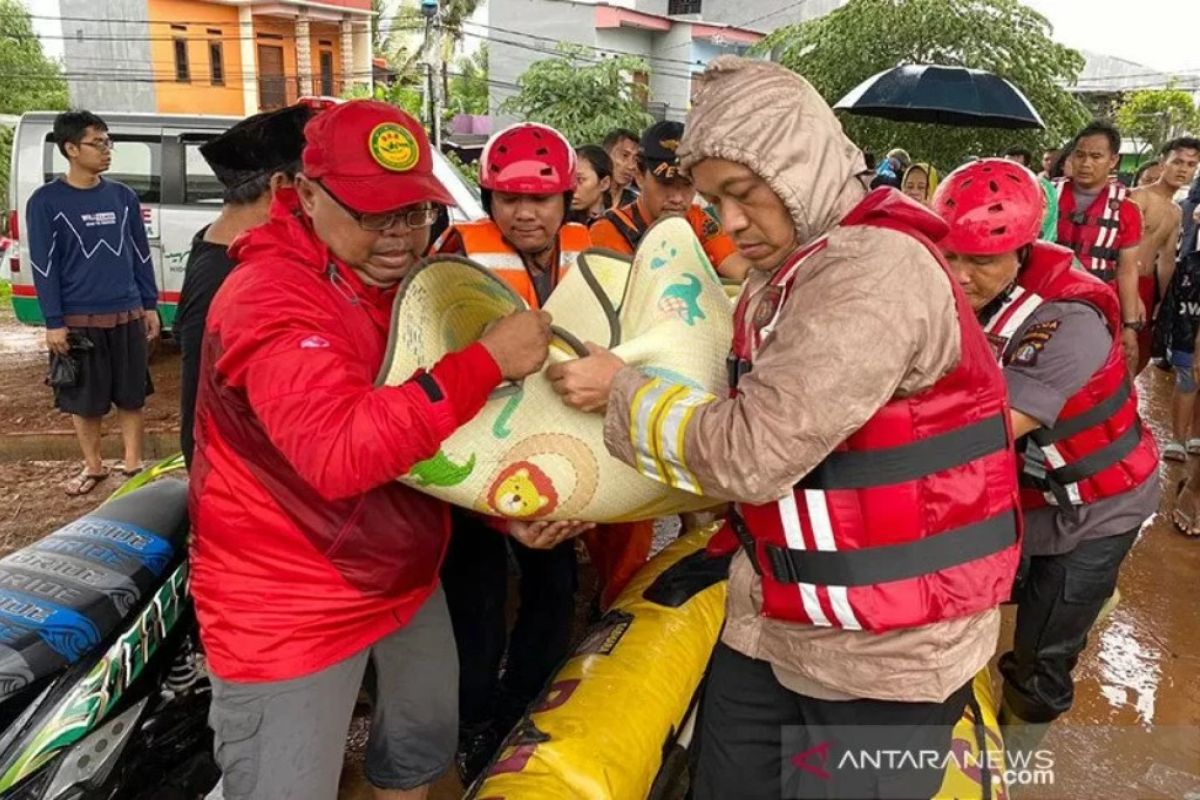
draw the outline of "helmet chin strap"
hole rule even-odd
[[[1015,277],[1011,282],[977,312],[977,318],[981,323],[985,324],[993,318],[1003,307],[1008,301],[1017,285]]]

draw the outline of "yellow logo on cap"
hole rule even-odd
[[[369,150],[374,160],[387,170],[398,172],[408,171],[416,165],[420,156],[419,145],[411,132],[397,123],[388,122],[377,125],[372,131],[369,138]]]

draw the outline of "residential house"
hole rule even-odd
[[[57,0],[72,104],[104,111],[195,113],[241,116],[284,106],[304,95],[340,95],[356,86],[372,85],[371,0],[107,0],[101,5],[92,0]]]
[[[692,95],[694,79],[711,59],[722,54],[742,54],[763,35],[754,30],[707,22],[693,14],[674,16],[663,13],[649,13],[633,7],[633,3],[588,2],[584,0],[488,0],[485,21],[466,25],[467,35],[488,41],[491,112],[497,115],[500,104],[516,91],[516,81],[533,62],[554,56],[558,41],[585,46],[589,58],[598,59],[628,54],[642,57],[648,63],[648,71],[630,77],[646,87],[643,95],[648,109],[658,118],[681,120],[686,116]]]

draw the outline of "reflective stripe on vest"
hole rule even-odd
[[[1018,555],[1020,519],[1017,513],[1016,465],[1012,456],[1003,380],[964,296],[954,289],[954,301],[962,352],[957,366],[930,387],[909,397],[893,397],[777,501],[737,504],[722,537],[725,548],[740,542],[762,579],[762,615],[810,625],[879,632],[973,614],[1007,598]],[[784,307],[803,295],[792,287],[804,263],[827,245],[824,237],[793,255],[759,291],[741,296],[735,316],[734,346],[730,361],[731,384],[750,371],[760,348],[770,347]],[[947,271],[934,245],[890,210],[898,193],[883,188],[872,193],[841,223],[894,229],[920,241]],[[944,498],[932,511],[921,508],[924,496]]]
[[[1063,416],[1052,429],[1038,428],[1027,435],[1022,455],[1022,484],[1037,490],[1045,504],[1076,507],[1115,494],[1111,475],[1096,483],[1091,480],[1118,466],[1136,481],[1154,471],[1157,458],[1149,459],[1138,448],[1154,448],[1148,432],[1137,417],[1135,392],[1125,371],[1115,330],[1119,327],[1119,307],[1111,290],[1071,268],[1069,254],[1051,245],[1035,245],[1009,301],[983,325],[990,336],[1004,335],[1004,346],[997,355],[1002,368],[1016,332],[1041,304],[1051,302],[1083,302],[1099,311],[1113,339],[1105,363],[1064,406]],[[1123,414],[1122,419],[1133,417],[1127,429],[1102,427]]]
[[[1104,193],[1103,210],[1098,217],[1089,216],[1088,209],[1076,209],[1064,217],[1073,229],[1066,245],[1072,248],[1088,271],[1106,282],[1115,281],[1119,251],[1114,247],[1119,233],[1121,204],[1127,199],[1128,190],[1123,184],[1113,181],[1108,184]],[[1056,189],[1060,202],[1067,185],[1067,180],[1056,182]],[[1088,228],[1096,228],[1094,236],[1087,236]],[[1086,235],[1092,242],[1082,241]]]
[[[533,307],[540,306],[533,283],[520,253],[504,239],[497,225],[491,219],[459,224],[455,228],[461,239],[465,256],[494,272]],[[558,270],[552,282],[556,285],[562,274],[575,265],[579,254],[591,246],[590,236],[584,226],[568,222],[560,228],[557,245],[559,250]]]

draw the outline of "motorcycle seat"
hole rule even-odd
[[[162,480],[108,502],[37,541],[0,559],[0,702],[29,685],[68,666],[100,646],[118,630],[168,576],[171,569],[185,556],[188,530],[186,481]]]

